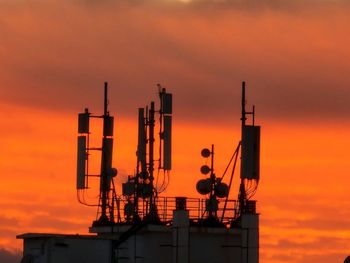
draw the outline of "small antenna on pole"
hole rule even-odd
[[[242,123],[242,127],[245,126],[246,118],[247,120],[246,115],[245,106],[246,102],[245,95],[245,81],[243,81],[242,84],[242,103],[241,101],[242,109],[242,118],[241,116]]]
[[[259,179],[260,155],[260,126],[255,126],[255,107],[254,105],[252,111],[247,112],[245,108],[246,101],[245,92],[245,83],[243,80],[242,85],[242,115],[241,119],[242,123],[241,146],[241,180],[239,197],[240,207],[240,214],[247,212],[249,200],[254,194],[256,190]],[[247,115],[252,115],[252,125],[246,125]]]
[[[108,113],[108,82],[104,82],[104,115],[105,117]]]

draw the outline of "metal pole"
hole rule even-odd
[[[150,213],[153,220],[154,204],[153,182],[154,178],[153,174],[154,170],[154,140],[155,142],[154,135],[154,131],[155,121],[154,117],[155,113],[155,106],[153,101],[152,100],[151,105],[149,112],[149,171],[150,181],[152,192],[150,198]]]
[[[108,107],[107,109],[108,105],[108,84],[106,81],[104,84],[104,117],[106,116],[108,112]]]
[[[214,144],[212,144],[211,149],[211,172],[210,176],[211,184],[210,201],[213,203],[216,198],[215,193],[215,180],[214,165]],[[211,209],[209,212],[209,216],[211,217],[216,216],[217,211],[216,210],[214,211]]]
[[[242,107],[242,115],[241,119],[242,123],[241,132],[241,143],[243,143],[243,138],[244,128],[246,124],[246,114],[245,105],[246,101],[245,94],[245,81],[243,81],[242,84],[242,99],[241,103]],[[242,215],[244,209],[245,193],[244,178],[243,180],[242,168],[241,171],[241,175],[240,192],[240,196],[239,200],[240,206],[240,215]],[[241,162],[242,160],[242,150],[241,152]],[[242,148],[243,150],[243,146],[242,144]]]
[[[106,138],[105,134],[105,130],[106,124],[105,126],[106,118],[108,113],[107,109],[108,105],[107,104],[108,88],[108,84],[106,81],[104,84],[104,112],[103,119],[104,123],[103,132],[102,155],[102,161],[103,159],[101,177],[102,177],[101,184],[101,193],[102,203],[101,207],[102,213],[101,217],[104,221],[104,219],[108,219],[107,216],[106,209],[107,211],[107,197],[108,193],[107,184],[108,186],[107,177],[107,162],[106,164],[107,159],[105,155],[106,147],[105,142]]]
[[[242,102],[241,100],[242,108],[242,118],[241,116],[242,123],[242,127],[245,126],[246,118],[245,103],[246,103],[245,94],[245,81],[243,81],[242,84]]]

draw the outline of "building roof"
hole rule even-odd
[[[87,239],[109,239],[105,237],[100,237],[96,235],[90,235],[72,234],[63,234],[45,233],[25,233],[16,236],[17,239],[28,239],[47,238],[68,238]]]

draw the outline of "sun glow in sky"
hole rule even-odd
[[[110,111],[116,117],[114,162],[119,171],[118,184],[134,171],[136,143],[137,108],[144,106],[152,99],[156,99],[156,83],[162,83],[174,96],[174,164],[169,188],[165,194],[196,196],[195,184],[202,176],[198,171],[203,162],[200,153],[201,148],[216,144],[217,172],[221,173],[240,139],[240,84],[243,79],[247,82],[248,105],[256,104],[256,122],[262,126],[261,179],[257,195],[258,209],[261,214],[261,263],[323,262],[341,262],[350,252],[350,202],[348,198],[350,133],[350,76],[350,10],[347,1],[267,1],[192,1],[185,4],[174,1],[135,2],[131,4],[108,1],[0,1],[0,178],[0,247],[9,250],[20,249],[22,244],[14,236],[26,232],[50,232],[85,233],[96,215],[95,209],[81,206],[76,200],[75,190],[77,114],[88,106],[93,113],[101,113],[103,81],[108,81],[110,86]],[[236,196],[238,184],[236,177],[232,198]]]

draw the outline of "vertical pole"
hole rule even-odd
[[[136,173],[134,181],[134,206],[133,217],[133,221],[135,224],[138,220],[138,197],[139,181],[140,171],[139,167],[139,163],[137,160],[137,166]]]
[[[245,93],[245,81],[243,81],[242,84],[242,102],[241,100],[242,113],[241,122],[242,120],[241,135],[241,145],[243,142],[243,138],[244,128],[246,124],[246,113],[245,106],[246,102]],[[245,191],[244,180],[242,174],[242,168],[241,170],[241,174],[240,193],[239,197],[240,207],[240,214],[241,216],[244,210],[244,205],[246,197]],[[244,151],[241,151],[241,162],[242,160],[242,152]],[[242,148],[243,150],[243,146],[242,144]]]
[[[151,105],[149,112],[149,170],[150,182],[152,190],[152,192],[150,198],[150,209],[149,214],[150,212],[152,218],[153,220],[154,200],[153,186],[154,174],[154,140],[155,142],[154,135],[154,131],[155,121],[154,117],[155,113],[155,106],[153,101],[152,100]]]
[[[211,149],[211,172],[210,176],[211,186],[210,196],[209,198],[213,205],[214,203],[216,198],[215,193],[215,181],[214,164],[214,144],[212,144]],[[214,210],[212,208],[209,212],[209,216],[212,217],[214,217],[216,215],[216,211],[212,211]]]
[[[105,134],[105,130],[106,124],[105,126],[106,118],[108,113],[107,104],[108,88],[108,84],[106,81],[104,84],[104,108],[103,123],[104,121],[103,129],[103,133],[102,154],[102,159],[104,163],[102,163],[102,172],[101,174],[102,178],[101,183],[102,207],[101,209],[102,211],[101,219],[105,220],[106,218],[108,221],[107,212],[106,214],[107,206],[107,197],[108,193],[107,184],[108,186],[107,177],[107,162],[106,164],[107,159],[105,155],[106,148],[105,143],[106,138]]]
[[[107,116],[108,112],[108,84],[106,81],[104,84],[104,117]]]
[[[160,110],[159,123],[160,127],[159,138],[160,145],[159,146],[159,162],[158,171],[163,168],[164,168],[164,163],[163,165],[164,160],[162,160],[162,144],[164,147],[163,126],[163,105],[163,98],[165,91],[164,89],[161,89],[159,93],[160,101]]]
[[[212,144],[211,149],[211,170],[213,176],[214,174],[214,144]]]
[[[154,128],[155,124],[154,115],[154,102],[151,102],[151,107],[149,111],[149,170],[151,181],[153,181],[154,162],[154,140],[155,142],[154,135]]]
[[[241,116],[242,124],[242,129],[244,125],[245,127],[246,118],[245,103],[246,103],[245,94],[245,81],[243,81],[242,84],[242,99],[241,103],[242,107],[242,118]]]

